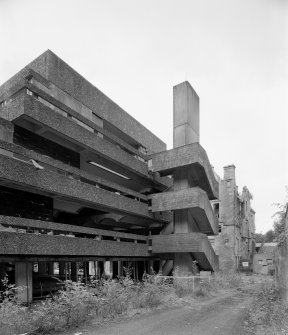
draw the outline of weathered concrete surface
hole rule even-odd
[[[159,172],[161,176],[170,175],[174,175],[179,168],[187,168],[188,172],[187,177],[191,180],[190,183],[200,187],[207,192],[209,199],[212,200],[218,198],[218,183],[215,178],[212,168],[205,150],[201,147],[199,143],[192,143],[163,152],[151,155],[152,163],[151,170],[154,172]]]
[[[138,244],[130,242],[123,242],[100,240],[102,241],[86,238],[67,237],[61,236],[39,235],[26,233],[0,232],[0,257],[17,256],[25,257],[26,256],[72,256],[111,257],[149,257],[148,246],[147,244]]]
[[[8,226],[15,227],[23,229],[29,228],[34,228],[47,231],[47,230],[70,233],[83,234],[98,236],[105,236],[114,237],[120,240],[122,239],[128,240],[139,241],[143,241],[147,242],[147,236],[135,234],[114,231],[94,228],[80,226],[67,224],[63,224],[54,222],[23,218],[21,217],[16,217],[6,216],[0,215],[0,224]]]
[[[213,234],[213,235],[218,233],[218,223],[215,217],[214,213],[207,195],[203,190],[198,187],[194,187],[171,192],[167,192],[155,194],[151,196],[152,202],[152,212],[158,212],[174,210],[190,209],[190,213],[196,223],[197,229],[196,231],[204,232],[208,234]]]
[[[147,165],[109,142],[102,139],[100,137],[79,125],[70,119],[59,114],[32,97],[24,93],[17,96],[7,107],[9,121],[13,121],[20,117],[27,117],[37,125],[38,124],[50,128],[60,136],[68,139],[73,143],[77,144],[81,148],[93,151],[97,154],[99,154],[105,158],[112,160],[115,164],[120,164],[127,169],[147,177],[148,175],[148,169]]]
[[[197,94],[188,81],[186,81],[173,87],[173,148],[178,147],[190,143],[199,142],[199,98]]]
[[[17,83],[27,76],[30,69],[31,69],[43,76],[47,81],[51,82],[62,90],[66,92],[84,105],[91,109],[96,115],[109,122],[125,134],[134,139],[144,146],[148,148],[150,152],[156,152],[165,150],[166,146],[163,142],[120,107],[104,94],[74,70],[71,67],[49,50],[47,50],[4,84],[0,87],[0,96],[13,87]]]
[[[73,174],[74,177],[86,181],[93,182],[97,183],[100,187],[103,186],[112,190],[138,198],[147,201],[147,196],[115,183],[106,179],[101,178],[94,174],[82,170],[50,157],[36,152],[37,151],[30,150],[18,145],[0,140],[0,149],[3,149],[7,156],[7,151],[11,152],[11,156],[15,154],[23,156],[29,159],[32,159],[40,163],[44,163],[46,168],[47,164],[49,167],[58,169],[63,171],[63,173],[67,172],[67,174]]]
[[[82,205],[94,208],[102,208],[112,212],[126,213],[135,216],[149,218],[153,220],[155,216],[148,209],[148,205],[144,203],[110,192],[68,177],[53,171],[48,171],[47,169],[37,170],[31,164],[12,158],[6,156],[0,155],[0,182],[5,183],[9,182],[22,188],[31,190],[35,193],[39,192],[47,195],[54,196],[58,195],[84,204]]]
[[[218,258],[215,253],[208,239],[204,234],[198,233],[186,233],[184,234],[156,235],[152,236],[152,254],[164,254],[187,253],[191,253],[198,262],[202,270],[218,271]]]

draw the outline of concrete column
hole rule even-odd
[[[33,285],[32,274],[32,270],[33,264],[28,262],[16,262],[15,265],[15,283],[16,287],[20,287],[19,286],[23,288],[19,293],[17,297],[21,303],[28,303],[32,302]]]
[[[83,263],[84,275],[85,282],[87,285],[87,281],[88,282],[90,278],[89,277],[89,262],[85,262]]]
[[[122,261],[118,261],[118,277],[122,277],[123,275],[123,262]]]
[[[47,268],[46,264],[48,263],[44,262],[38,262],[38,274],[41,275],[47,274]]]
[[[65,262],[61,261],[60,263],[59,261],[59,276],[60,278],[64,278],[65,276]]]
[[[71,262],[71,280],[75,282],[79,281],[78,280],[78,277],[77,273],[78,275],[77,263],[75,262]]]
[[[174,148],[193,143],[199,142],[199,98],[198,96],[190,84],[187,81],[173,87],[173,144]],[[183,233],[183,234],[199,230],[188,208],[187,209],[174,211],[174,233]],[[174,273],[178,276],[187,276],[188,274],[192,274],[192,263],[193,259],[189,253],[182,253],[174,255]],[[189,169],[185,168],[180,168],[175,172],[174,177],[173,190],[175,191],[189,188],[194,186],[194,180],[190,176]]]
[[[53,276],[54,274],[54,262],[49,262],[48,265],[48,275],[49,275]]]

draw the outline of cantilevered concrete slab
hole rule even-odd
[[[151,152],[156,152],[166,150],[166,145],[157,137],[126,112],[103,93],[89,82],[66,63],[57,56],[52,51],[47,50],[4,84],[0,88],[0,96],[3,95],[20,81],[24,81],[30,70],[34,70],[46,79],[49,82],[46,84],[52,83],[58,88],[72,96],[77,100],[92,110],[97,115],[105,121],[107,121],[117,128],[123,133],[128,135],[132,139],[147,148]],[[57,94],[57,91],[51,91],[51,95]]]
[[[79,257],[84,256],[93,258],[100,257],[149,257],[148,244],[139,244],[128,242],[122,242],[103,240],[99,240],[83,238],[59,236],[39,235],[26,233],[4,232],[0,232],[0,258],[15,256],[21,256],[22,258],[34,256],[48,256],[61,257],[70,256]]]
[[[125,175],[129,172],[137,175],[131,178],[144,178],[144,182],[150,181],[156,188],[161,190],[171,186],[171,179],[158,177],[152,178],[148,172],[147,164],[137,159],[132,155],[113,144],[101,138],[94,133],[86,129],[79,125],[70,118],[59,114],[36,99],[26,94],[26,91],[21,91],[8,105],[0,109],[0,113],[6,119],[22,126],[22,123],[29,122],[34,129],[34,131],[49,134],[53,139],[53,134],[64,140],[75,144],[77,150],[82,151],[86,150],[99,156],[109,164],[112,164],[111,169],[115,168],[121,173]]]
[[[166,192],[155,194],[151,196],[152,202],[152,212],[173,211],[188,209],[193,218],[196,223],[196,227],[198,231],[208,234],[218,234],[218,223],[211,205],[206,193],[198,187],[192,187],[194,188],[189,188],[172,192]]]
[[[191,253],[192,255],[197,261],[201,269],[205,270],[214,271],[218,271],[218,258],[213,249],[206,235],[199,233],[185,233],[181,234],[159,235],[152,235],[152,254],[166,254],[168,259],[171,258],[171,254],[187,253]]]
[[[180,168],[186,168],[188,171],[188,178],[193,179],[193,183],[206,191],[210,200],[218,198],[219,186],[215,178],[210,162],[206,153],[199,143],[192,143],[166,151],[151,155],[152,164],[150,168],[152,172],[159,172],[161,176],[173,175]]]
[[[68,118],[61,115],[24,92],[19,95],[7,106],[8,118],[9,121],[14,121],[17,119],[22,117],[31,119],[30,121],[48,128],[52,129],[52,130],[73,143],[78,144],[80,150],[87,148],[115,162],[122,164],[125,168],[145,176],[148,175],[147,165],[135,158],[131,155],[120,149],[108,141],[104,141],[95,134],[84,128]]]
[[[126,213],[132,216],[146,218],[153,221],[157,219],[148,209],[148,205],[142,202],[131,199],[80,181],[54,171],[50,171],[46,169],[38,170],[30,163],[6,156],[0,154],[0,184],[16,188],[22,189],[36,193],[44,194],[53,198],[58,197],[72,201],[76,201],[84,207],[96,208],[117,213]]]

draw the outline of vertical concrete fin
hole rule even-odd
[[[173,134],[173,144],[174,148],[188,144],[199,142],[199,133],[200,135],[199,126],[199,98],[197,94],[188,81],[186,81],[173,87],[173,125],[174,129]]]

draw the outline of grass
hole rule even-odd
[[[247,322],[247,334],[272,335],[288,334],[288,322],[287,318],[288,312],[288,303],[284,302],[280,297],[277,291],[272,283],[264,284],[259,294],[255,298],[252,306],[250,310]]]

